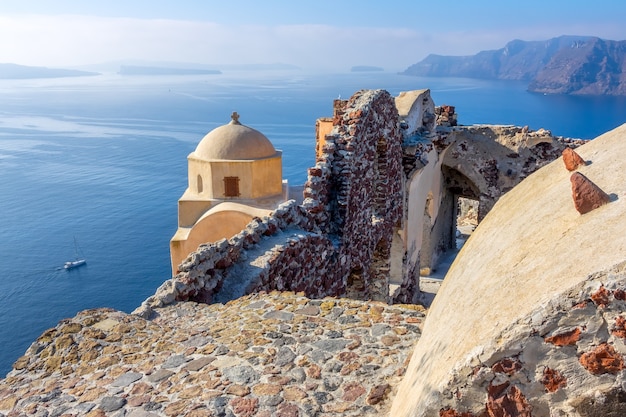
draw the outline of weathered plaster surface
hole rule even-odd
[[[593,402],[594,395],[607,403],[619,401],[624,374],[621,369],[626,348],[622,337],[626,276],[624,264],[626,257],[626,201],[625,160],[621,156],[626,149],[626,124],[576,149],[587,164],[578,169],[612,197],[610,203],[583,215],[577,212],[572,201],[569,178],[571,174],[559,160],[534,173],[499,200],[465,245],[449,271],[432,305],[419,341],[391,412],[392,416],[477,415],[486,410],[494,415],[519,416],[580,416],[603,415],[600,400]],[[581,335],[562,346],[544,339],[568,333],[578,328]],[[494,370],[498,362],[504,360],[520,363],[510,373]],[[505,403],[518,411],[500,414],[495,411]]]

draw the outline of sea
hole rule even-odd
[[[591,139],[626,122],[626,97],[551,96],[527,92],[525,83],[451,78],[425,78],[404,76],[392,72],[312,74],[303,71],[241,72],[212,75],[176,76],[125,76],[109,73],[92,77],[26,80],[0,80],[0,378],[10,371],[12,364],[42,332],[82,310],[107,307],[130,313],[170,277],[169,242],[177,227],[177,201],[187,186],[187,156],[207,132],[229,121],[231,112],[238,111],[242,123],[263,132],[283,154],[283,175],[292,186],[305,183],[307,168],[314,165],[315,120],[332,115],[334,98],[348,98],[359,89],[385,89],[395,96],[402,91],[429,88],[436,105],[455,105],[460,124],[506,124],[548,129],[558,136]],[[74,259],[77,250],[87,261],[87,265],[71,270],[62,269],[63,263]]]

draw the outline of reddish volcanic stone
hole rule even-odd
[[[387,396],[391,389],[390,384],[381,384],[383,385],[378,385],[373,388],[368,395],[366,400],[366,404],[371,405],[375,405],[383,401]]]
[[[295,404],[283,403],[278,406],[278,407],[276,415],[278,417],[296,417],[300,416],[298,407]]]
[[[626,291],[625,291],[622,289],[615,289],[613,293],[615,299],[617,300],[626,301]]]
[[[510,358],[505,358],[495,363],[492,367],[492,371],[496,373],[502,373],[506,374],[510,376],[522,368],[522,364],[520,361]]]
[[[610,202],[610,197],[594,183],[582,174],[578,172],[574,172],[570,178],[572,186],[572,195],[576,209],[581,214],[585,214],[597,208]]]
[[[626,320],[623,316],[618,316],[615,321],[615,324],[611,332],[611,334],[617,337],[624,338],[626,338]]]
[[[360,384],[356,382],[351,382],[346,384],[343,388],[344,392],[342,399],[347,402],[353,402],[361,396],[366,392],[365,388]]]
[[[513,386],[502,395],[494,398],[492,395],[488,395],[487,404],[486,403],[487,415],[490,417],[531,417],[532,408],[521,391],[517,387]]]
[[[560,347],[570,345],[575,345],[579,339],[581,332],[580,328],[576,328],[570,331],[554,335],[550,337],[545,338],[544,341],[555,345]]]
[[[567,381],[565,377],[558,371],[554,369],[549,368],[545,367],[543,374],[542,382],[548,392],[554,392],[558,390],[558,389],[567,385]]]
[[[238,397],[231,400],[230,404],[235,414],[240,417],[251,417],[256,414],[258,407],[259,402],[258,398],[242,398]]]
[[[603,286],[601,286],[599,290],[593,294],[591,296],[592,301],[597,305],[600,307],[606,307],[610,302],[610,292]]]
[[[603,343],[591,352],[584,353],[579,360],[582,366],[594,375],[609,373],[615,374],[624,368],[624,361],[622,355],[614,349],[614,347],[606,343]]]
[[[563,160],[566,168],[569,171],[574,171],[580,166],[587,165],[583,158],[578,155],[573,149],[569,148],[565,148],[562,153]]]

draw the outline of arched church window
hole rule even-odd
[[[203,180],[201,175],[197,175],[197,190],[198,194],[202,193],[203,191]]]

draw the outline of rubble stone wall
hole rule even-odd
[[[177,301],[222,302],[251,292],[276,289],[302,291],[309,297],[340,296],[349,291],[357,298],[388,301],[390,250],[394,227],[399,223],[402,212],[401,136],[399,132],[397,111],[392,97],[385,90],[364,90],[356,93],[349,101],[336,102],[332,133],[326,137],[315,166],[309,169],[304,191],[304,201],[301,206],[292,201],[282,205],[268,217],[255,219],[240,233],[228,240],[202,245],[179,266],[179,273],[160,287],[154,296],[148,298],[136,312],[148,317],[153,309]]]

